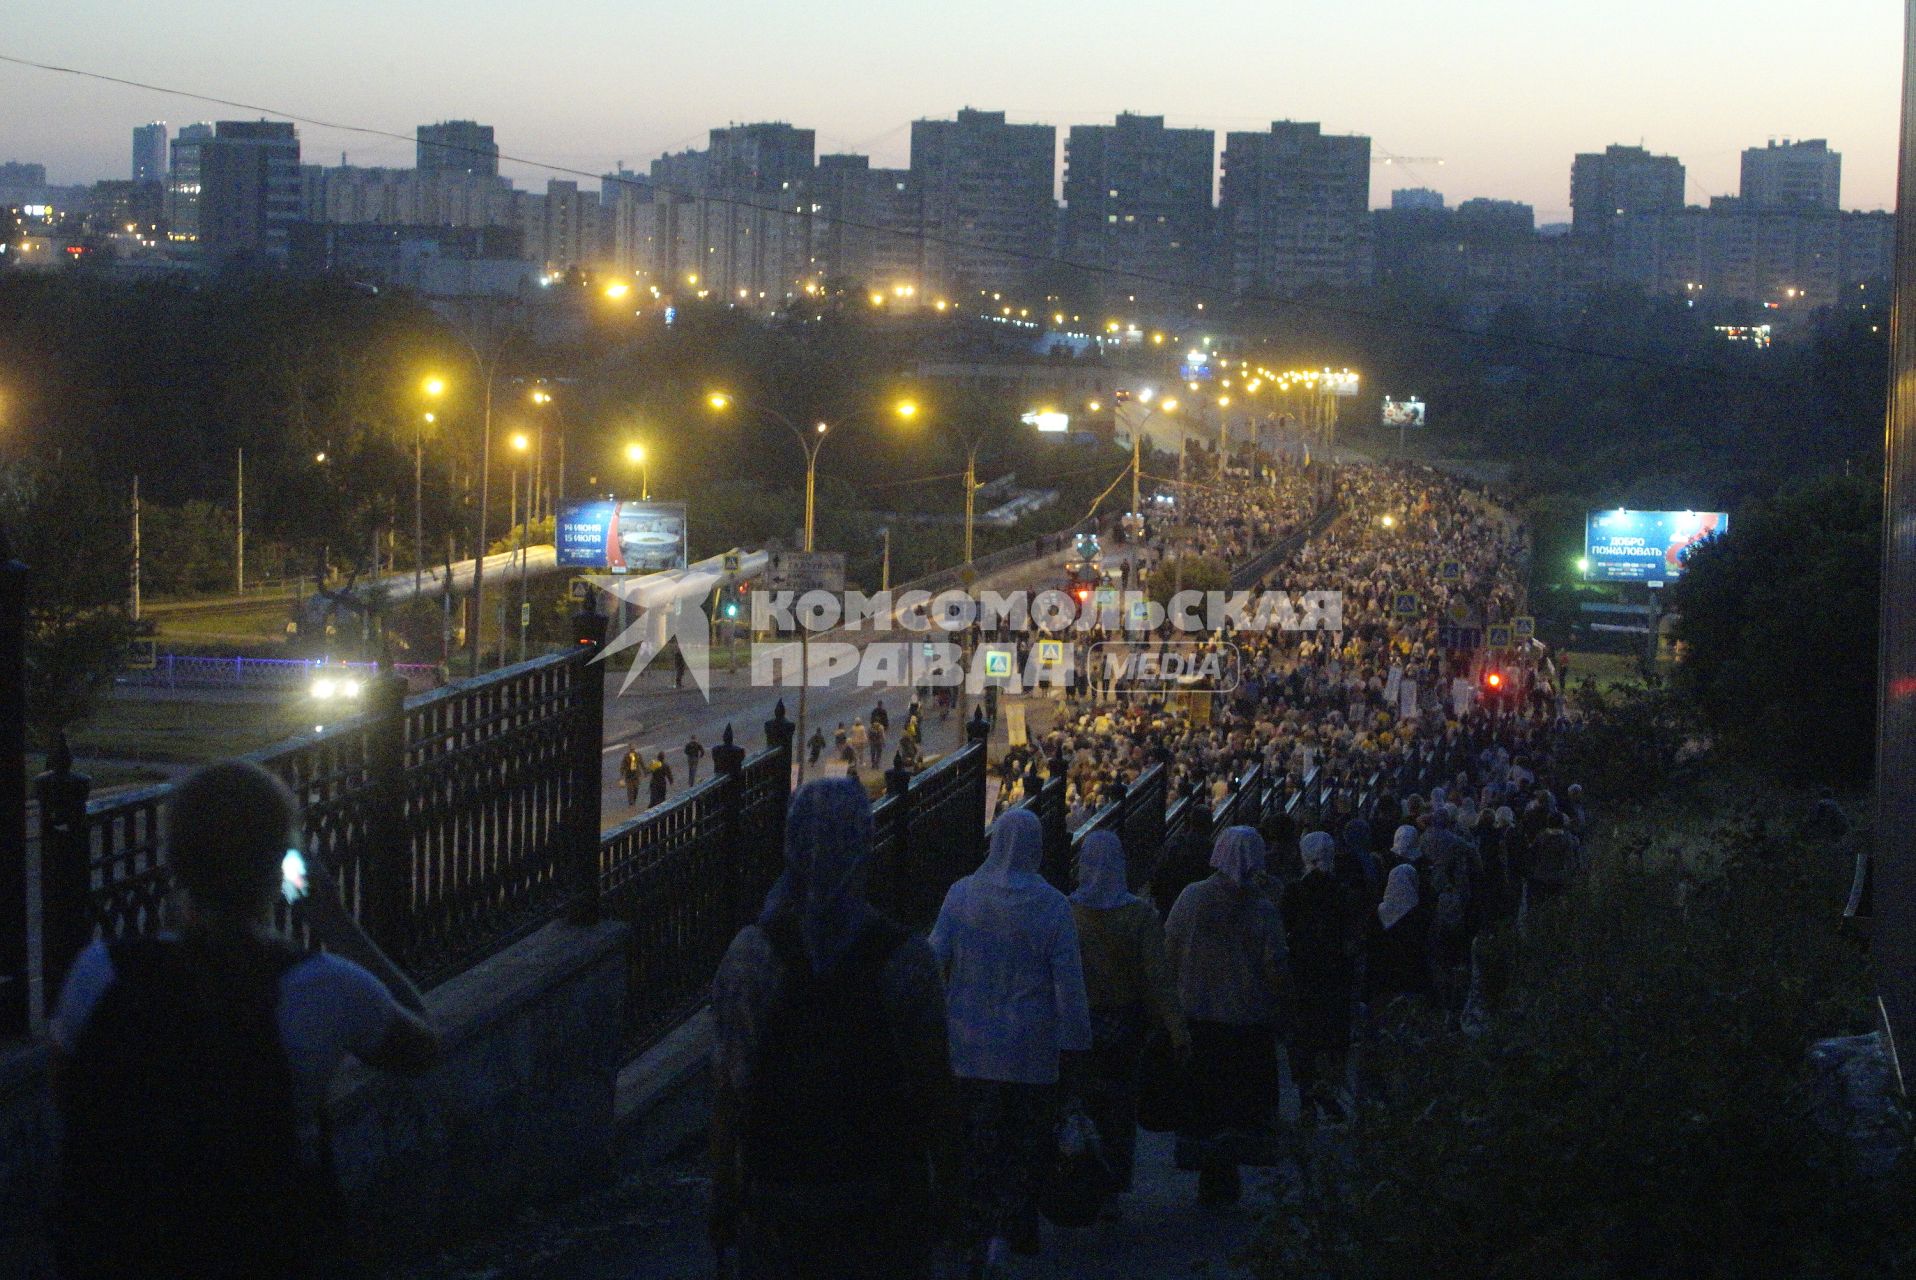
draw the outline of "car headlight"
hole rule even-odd
[[[320,700],[326,700],[332,698],[336,691],[336,682],[330,678],[318,678],[313,681],[311,687],[311,693],[314,698]]]

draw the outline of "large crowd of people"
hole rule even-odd
[[[1408,1000],[1449,1018],[1472,1018],[1476,940],[1561,894],[1576,874],[1585,819],[1578,786],[1554,773],[1554,746],[1567,717],[1549,655],[1533,643],[1485,656],[1482,629],[1520,607],[1525,546],[1520,530],[1479,491],[1424,468],[1348,468],[1335,481],[1341,518],[1265,585],[1343,593],[1342,624],[1333,629],[1211,633],[1202,643],[1237,647],[1242,677],[1232,689],[1199,697],[1140,686],[1079,684],[1060,703],[1059,720],[1007,764],[985,864],[951,888],[926,945],[874,920],[859,891],[871,827],[862,792],[843,779],[811,785],[794,800],[794,815],[809,814],[827,788],[846,813],[809,847],[810,818],[788,827],[787,873],[759,923],[740,933],[715,982],[722,1106],[712,1157],[720,1173],[714,1242],[745,1276],[924,1275],[934,1237],[957,1240],[977,1276],[1042,1246],[1041,1216],[1071,1221],[1053,1184],[1088,1167],[1059,1137],[1095,1129],[1099,1196],[1115,1200],[1133,1185],[1141,1108],[1177,1130],[1176,1158],[1204,1205],[1226,1205],[1241,1196],[1241,1168],[1277,1162],[1283,1063],[1296,1087],[1300,1121],[1341,1124],[1363,1086],[1352,1052],[1392,1003]],[[1111,831],[1083,839],[1069,896],[1041,874],[1042,828],[1035,811],[1017,804],[1042,758],[1066,777],[1077,826],[1112,792],[1160,765],[1202,814],[1175,849],[1129,851]],[[889,1024],[880,1073],[844,1068],[844,1078],[885,1081],[867,1093],[753,1085],[770,1063],[763,1038],[803,1008],[802,1066],[778,1065],[777,1078],[823,1079],[844,1046]],[[1290,784],[1344,782],[1300,826],[1280,811],[1213,834],[1208,812],[1253,765]],[[824,1132],[868,1136],[859,1179],[823,1165],[791,1186],[782,1135],[825,1117]],[[1253,556],[1256,540],[1310,514],[1263,507],[1269,488],[1240,496],[1252,525],[1206,545]],[[832,970],[808,939],[831,939],[848,960],[834,1001],[814,993]],[[1129,857],[1156,857],[1150,877],[1134,876]],[[875,1135],[871,1115],[910,1116]],[[943,1057],[944,1072],[907,1068]]]

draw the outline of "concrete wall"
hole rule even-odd
[[[378,1256],[414,1253],[508,1219],[525,1204],[554,1199],[607,1178],[614,1165],[615,1110],[623,1057],[626,926],[612,922],[584,929],[555,923],[429,993],[428,999],[447,1043],[444,1062],[419,1080],[400,1080],[355,1067],[342,1075],[330,1103],[337,1167],[353,1220],[352,1237]],[[44,1247],[37,1235],[55,1145],[42,1046],[0,1051],[0,1280],[44,1276]]]

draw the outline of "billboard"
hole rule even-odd
[[[686,510],[683,503],[636,502],[606,499],[568,502],[560,507],[556,534],[558,565],[563,568],[589,568],[614,573],[643,573],[684,569],[687,563]]]
[[[1636,511],[1618,509],[1587,514],[1585,552],[1588,581],[1664,583],[1680,577],[1684,560],[1697,545],[1727,529],[1728,514],[1708,512]]]
[[[1421,427],[1425,425],[1425,403],[1417,399],[1395,400],[1386,398],[1383,403],[1382,420],[1384,426],[1409,427]]]

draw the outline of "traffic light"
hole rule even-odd
[[[1483,678],[1484,688],[1488,694],[1495,695],[1503,692],[1505,685],[1505,679],[1501,672],[1494,669],[1486,672]]]

